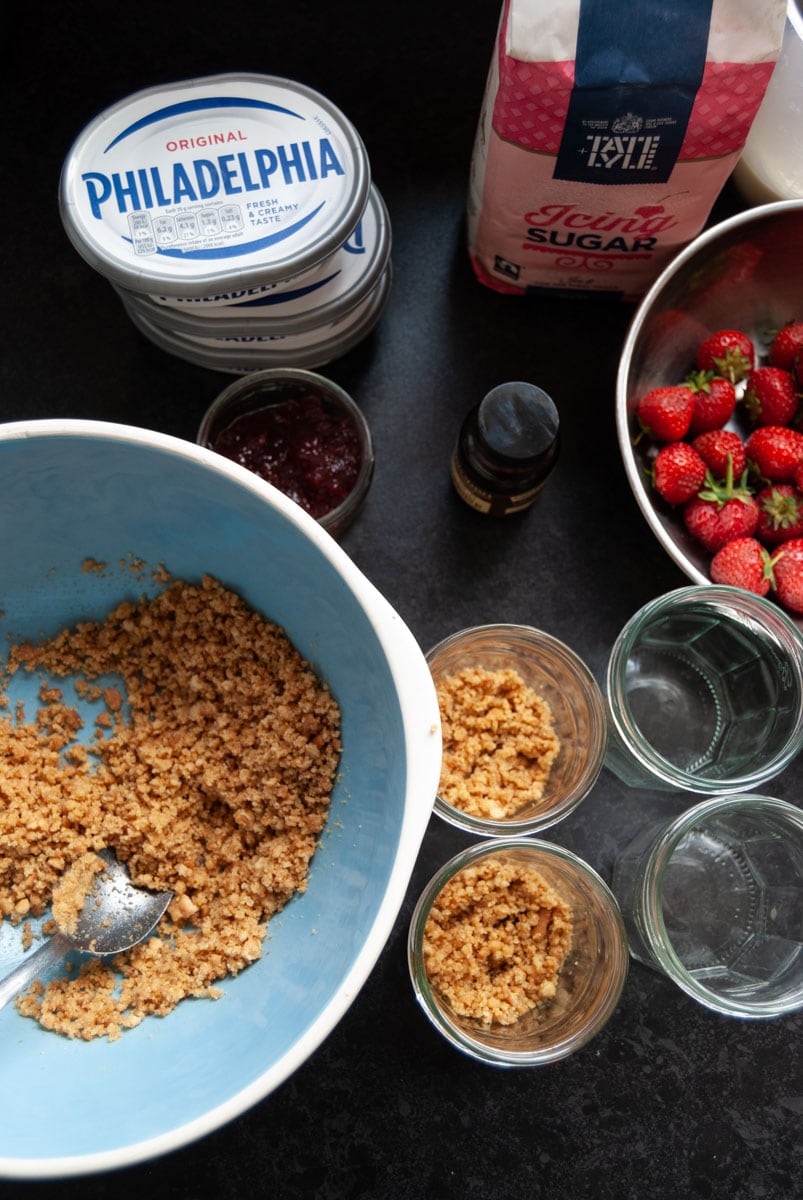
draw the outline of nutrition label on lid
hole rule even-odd
[[[244,224],[240,207],[235,205],[227,205],[219,209],[203,209],[197,212],[181,213],[175,216],[163,216],[152,219],[148,212],[139,212],[131,214],[128,219],[130,234],[134,252],[138,255],[149,255],[157,253],[160,247],[170,246],[177,243],[196,244],[204,237],[213,238],[222,232],[235,233],[242,231]]]

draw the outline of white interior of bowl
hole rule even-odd
[[[89,421],[41,421],[0,425],[0,638],[49,635],[81,618],[101,618],[119,601],[150,589],[125,561],[129,555],[193,581],[210,572],[279,624],[329,685],[342,708],[343,757],[331,815],[312,865],[309,888],[271,922],[263,958],[225,985],[220,1001],[185,1001],[167,1018],[150,1018],[115,1041],[77,1042],[46,1032],[8,1006],[0,1014],[5,1076],[0,1103],[0,1175],[15,1177],[59,1176],[111,1169],[171,1150],[227,1122],[273,1090],[316,1049],[350,1005],[380,954],[399,911],[432,807],[439,777],[441,740],[434,686],[419,647],[404,623],[332,539],[296,505],[247,471],[192,443],[128,427]],[[21,958],[20,931],[5,927],[0,938],[0,971],[4,973]],[[88,557],[110,564],[104,573],[80,569]]]
[[[769,332],[792,320],[803,318],[803,200],[776,203],[745,211],[705,231],[672,261],[642,300],[634,316],[623,347],[617,381],[616,419],[619,444],[629,483],[646,521],[668,554],[694,583],[709,583],[709,554],[685,531],[679,511],[663,503],[655,493],[646,472],[651,448],[648,438],[642,438],[634,448],[635,408],[641,396],[655,386],[682,382],[693,368],[696,348],[707,335],[721,329],[740,328],[753,339],[759,351],[767,349]]]

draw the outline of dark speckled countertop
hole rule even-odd
[[[475,282],[465,254],[463,212],[471,147],[499,12],[497,0],[450,4],[304,0],[260,3],[112,4],[81,0],[76,5],[17,5],[4,22],[3,112],[4,218],[2,225],[3,341],[0,420],[62,416],[121,421],[193,440],[202,412],[230,378],[170,357],[137,333],[106,285],[77,255],[63,233],[56,202],[59,171],[72,140],[98,111],[144,86],[206,74],[251,70],[297,78],[329,96],[352,119],[367,145],[373,177],[391,213],[395,278],[390,303],[374,335],[324,371],[353,394],[371,421],[378,461],[371,493],[343,546],[403,617],[424,649],[462,626],[492,621],[533,623],[570,644],[601,680],[609,646],[624,621],[649,598],[687,582],[647,530],[621,468],[614,427],[614,381],[619,352],[632,310],[608,301],[514,300],[491,293]],[[438,866],[468,842],[463,835],[433,818],[393,934],[365,987],[327,1041],[279,1090],[228,1126],[162,1159],[106,1175],[44,1183],[0,1182],[0,1197],[71,1200],[237,1200],[253,1196],[337,1200],[796,1200],[801,1194],[800,1018],[752,1024],[716,1018],[641,965],[633,963],[618,1010],[600,1036],[567,1061],[530,1072],[494,1071],[460,1056],[441,1040],[415,1005],[404,953],[414,899]],[[562,414],[563,450],[559,466],[529,514],[501,524],[464,508],[449,482],[448,459],[462,415],[491,385],[514,378],[531,379],[552,394]],[[678,801],[655,792],[631,792],[605,772],[582,807],[548,836],[585,858],[609,881],[614,854],[646,820],[680,811]],[[803,772],[797,763],[772,783],[772,794],[797,801]],[[727,186],[713,215],[728,215],[740,202]]]

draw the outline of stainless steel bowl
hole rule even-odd
[[[709,584],[710,555],[686,532],[679,510],[664,504],[652,489],[647,473],[651,448],[644,437],[634,447],[636,403],[643,394],[657,385],[681,382],[693,367],[696,346],[709,334],[723,328],[741,328],[753,338],[758,354],[767,349],[770,331],[793,319],[803,319],[803,199],[774,203],[747,210],[706,230],[669,264],[640,303],[625,339],[618,372],[616,404],[617,436],[628,480],[644,517],[665,550],[692,581]]]

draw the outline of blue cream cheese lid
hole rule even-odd
[[[66,233],[81,256],[108,280],[129,290],[183,297],[284,281],[308,270],[333,254],[352,233],[367,204],[371,174],[364,145],[347,117],[322,95],[296,81],[256,74],[227,74],[150,88],[133,95],[100,113],[80,134],[65,160],[60,185],[60,210]]]

